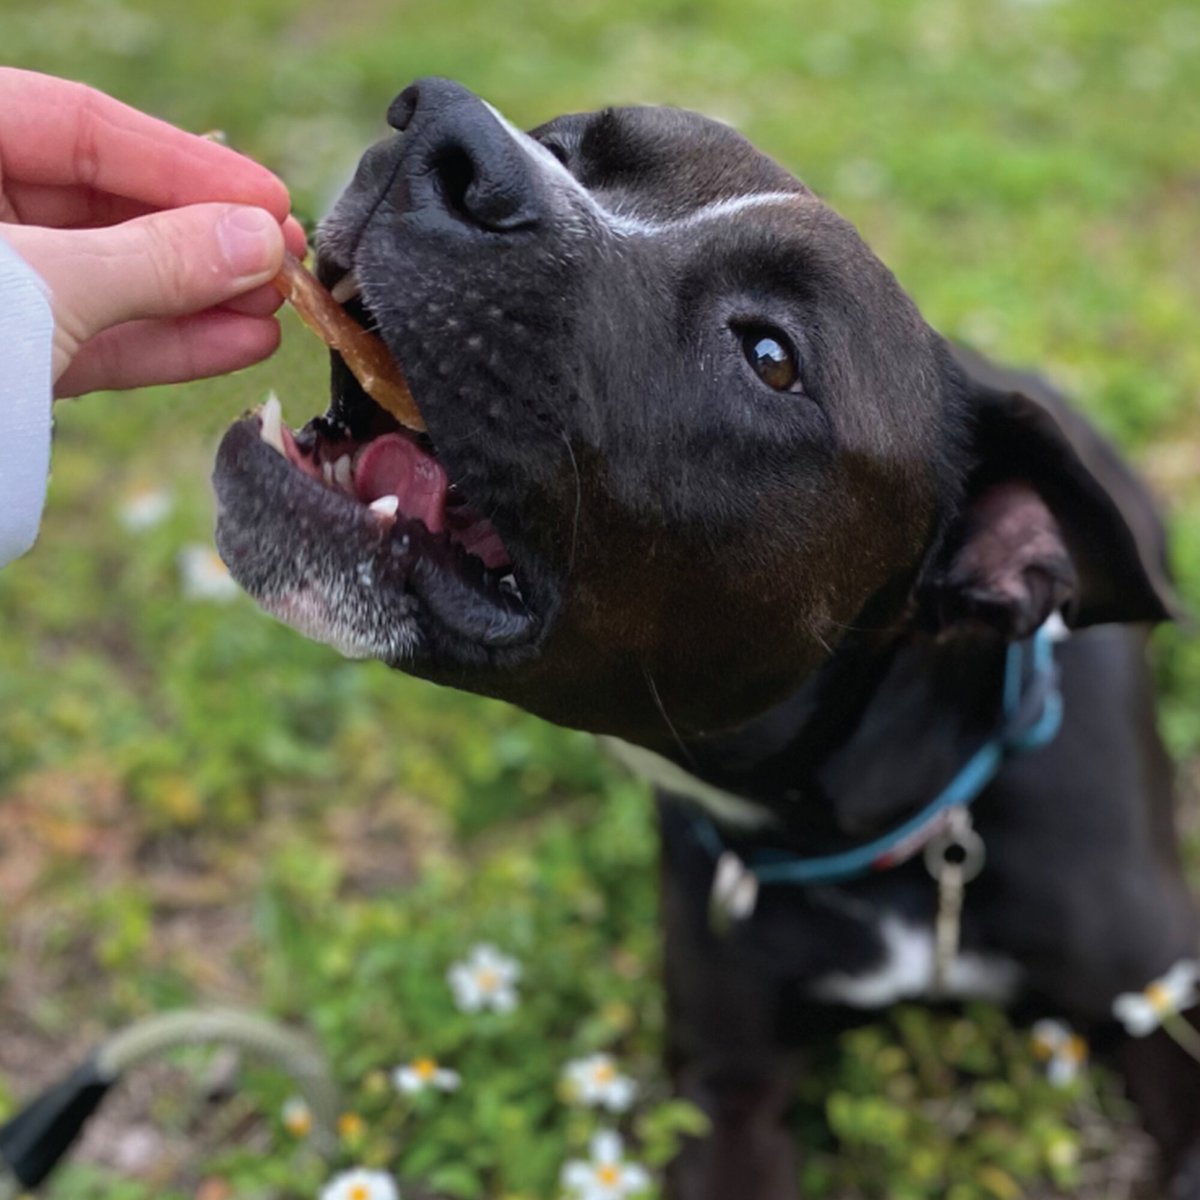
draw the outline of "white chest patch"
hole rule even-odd
[[[816,980],[808,989],[816,1000],[865,1009],[882,1008],[903,1000],[940,998],[984,1000],[1004,1004],[1015,998],[1022,982],[1022,973],[1016,963],[998,956],[970,953],[959,954],[949,966],[945,986],[939,993],[934,990],[935,956],[933,929],[908,923],[894,915],[881,919],[878,931],[885,947],[885,959],[878,967],[860,975],[832,974]]]

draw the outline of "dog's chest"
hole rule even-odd
[[[965,947],[946,963],[942,980],[938,980],[936,943],[933,922],[920,922],[892,912],[874,910],[846,913],[855,922],[855,936],[871,938],[879,947],[875,961],[853,972],[830,970],[805,982],[804,989],[813,1000],[860,1009],[879,1009],[906,1000],[982,1000],[1000,1004],[1012,1003],[1021,989],[1022,973],[1016,962],[1001,955]]]

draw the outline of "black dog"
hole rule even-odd
[[[989,997],[1061,1016],[1113,1046],[1178,1197],[1200,1197],[1200,1070],[1162,1031],[1127,1038],[1114,1018],[1114,1000],[1197,958],[1197,926],[1175,849],[1169,764],[1159,743],[1144,653],[1147,626],[1174,611],[1159,520],[1143,485],[1080,417],[1036,380],[1001,372],[946,345],[848,224],[730,128],[689,113],[648,107],[563,117],[525,136],[461,86],[430,79],[403,91],[388,115],[397,135],[371,149],[321,234],[320,273],[397,354],[428,424],[427,439],[402,434],[334,359],[332,409],[294,436],[270,409],[233,426],[219,451],[219,547],[236,578],[268,609],[313,636],[441,683],[507,699],[553,721],[625,739],[681,780],[662,804],[672,1063],[680,1089],[712,1114],[715,1131],[675,1164],[675,1196],[783,1200],[795,1194],[794,1155],[781,1118],[806,1045],[898,997]],[[872,874],[820,874],[810,886],[771,883],[770,865],[822,862],[883,840],[893,860],[927,843],[940,847],[941,891],[918,856]],[[928,807],[968,781],[981,794],[971,810],[988,859],[954,920],[955,880],[976,848],[958,800],[954,837]],[[1046,638],[1058,623],[1063,723],[1048,747],[1004,755],[1054,733],[1056,700]]]

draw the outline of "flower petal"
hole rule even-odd
[[[590,1164],[581,1160],[570,1160],[564,1165],[560,1174],[561,1181],[565,1187],[575,1190],[581,1190],[590,1186],[594,1177],[594,1169]]]
[[[1159,1017],[1150,1003],[1141,993],[1125,993],[1116,997],[1112,1006],[1113,1015],[1122,1023],[1129,1034],[1135,1037],[1143,1037],[1154,1031],[1159,1026]]]
[[[641,1192],[649,1188],[651,1183],[651,1178],[647,1170],[638,1163],[629,1163],[624,1166],[621,1183],[626,1194]]]
[[[616,1164],[620,1162],[623,1152],[623,1142],[620,1136],[615,1131],[607,1130],[601,1130],[594,1135],[590,1144],[590,1149],[593,1162],[602,1165]]]
[[[620,1113],[627,1111],[632,1105],[636,1092],[636,1084],[631,1078],[624,1076],[619,1076],[607,1086],[602,1102],[611,1112]]]

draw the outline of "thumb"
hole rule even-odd
[[[50,291],[56,325],[54,371],[57,379],[83,344],[103,330],[131,320],[186,316],[218,305],[269,280],[281,267],[285,236],[278,222],[263,209],[221,204],[202,204],[154,213],[114,226],[81,230],[61,230],[27,226],[7,226],[4,235],[39,274]]]

